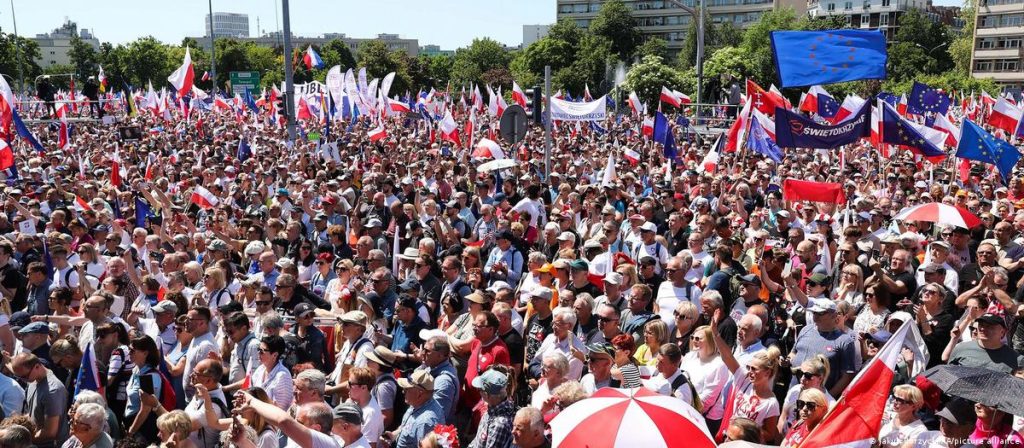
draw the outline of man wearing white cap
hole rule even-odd
[[[641,243],[636,245],[632,255],[633,260],[638,260],[644,255],[648,255],[652,257],[656,260],[655,269],[656,274],[661,275],[663,268],[667,263],[669,258],[667,247],[659,242],[656,241],[657,227],[653,222],[646,222],[640,226],[641,236]]]
[[[823,386],[827,388],[833,396],[839,396],[850,382],[856,372],[854,340],[838,327],[837,305],[832,300],[825,298],[818,298],[811,301],[807,309],[812,315],[814,325],[809,324],[802,329],[796,339],[794,347],[788,358],[792,366],[798,366],[807,360],[818,354],[824,355],[830,361],[829,377],[824,379]]]

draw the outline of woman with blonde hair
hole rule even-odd
[[[799,419],[792,429],[787,435],[781,444],[781,448],[785,448],[798,447],[809,434],[822,420],[828,410],[829,403],[824,392],[818,389],[806,389],[801,392],[795,402],[795,408],[799,415]]]
[[[189,435],[192,431],[192,422],[188,415],[183,411],[179,410],[175,410],[166,413],[157,418],[156,422],[160,438],[163,442],[161,448],[167,447],[180,448],[196,448],[195,444],[189,439]]]
[[[760,425],[764,443],[769,444],[779,443],[778,421],[780,414],[780,407],[773,391],[773,385],[780,366],[781,353],[777,347],[773,345],[766,349],[754,353],[745,366],[739,363],[730,350],[720,350],[722,360],[732,374],[732,383],[735,399],[730,403],[725,403],[725,407],[730,405],[732,418],[743,417],[752,420]],[[718,331],[717,322],[721,317],[722,310],[716,310],[711,323],[711,332],[718,347],[728,347]],[[727,427],[729,422],[722,422],[720,426]]]
[[[678,345],[684,356],[688,353],[691,345],[690,338],[697,328],[699,315],[696,306],[693,302],[685,301],[681,301],[676,307],[673,313],[675,324],[674,328],[670,333],[668,340]]]
[[[279,444],[276,430],[269,425],[263,417],[251,409],[247,409],[239,414],[242,424],[255,430],[257,435],[256,448],[277,448]],[[231,416],[224,418],[220,418],[217,414],[212,400],[204,400],[204,407],[205,417],[210,427],[218,431],[227,431],[230,427],[233,420]],[[266,403],[271,403],[269,396],[265,390],[259,387],[253,387],[248,389],[248,393],[256,399]]]
[[[730,375],[728,369],[722,360],[710,326],[704,325],[693,330],[690,336],[689,351],[683,358],[681,364],[681,369],[688,377],[702,403],[703,414],[710,428],[718,428],[724,415],[724,406],[721,398]]]
[[[779,430],[781,434],[785,434],[792,428],[799,416],[795,405],[798,398],[803,391],[814,389],[822,392],[826,398],[827,403],[831,405],[836,401],[828,392],[823,385],[830,372],[829,362],[824,355],[818,354],[806,360],[799,366],[793,369],[793,375],[797,382],[787,393],[782,408],[782,417],[779,422]]]
[[[668,342],[669,333],[667,324],[659,319],[655,319],[645,324],[643,332],[644,340],[644,344],[640,345],[633,356],[638,364],[653,367],[657,365],[657,355],[662,345]]]
[[[905,442],[917,440],[920,435],[928,429],[918,417],[917,412],[924,403],[922,391],[914,385],[895,385],[890,399],[894,413],[893,418],[883,426],[879,434],[879,448],[893,448],[902,446]]]
[[[864,278],[862,269],[857,264],[851,264],[843,267],[840,273],[840,282],[833,294],[832,300],[837,301],[842,300],[847,302],[854,306],[858,306],[864,302]]]

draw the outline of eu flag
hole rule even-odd
[[[961,138],[956,154],[959,157],[995,165],[998,169],[1005,183],[1008,179],[1015,165],[1021,157],[1020,152],[1013,146],[1007,142],[997,138],[966,118],[963,123]]]
[[[925,84],[914,81],[910,96],[908,97],[907,112],[912,114],[923,115],[927,112],[932,112],[942,114],[946,114],[948,110],[951,100],[946,94]]]
[[[933,143],[914,126],[909,122],[904,119],[890,106],[886,103],[882,102],[882,126],[881,130],[882,134],[882,142],[887,143],[905,146],[914,151],[928,158],[937,157],[944,157],[945,153]]]
[[[876,97],[876,98],[884,101],[890,105],[895,107],[899,102],[899,98],[893,94],[888,92],[880,92]]]
[[[667,118],[660,112],[655,112],[653,132],[653,141],[660,143],[664,146],[664,156],[672,161],[677,157],[677,153],[673,134]]]
[[[784,88],[836,83],[864,79],[885,79],[887,58],[886,39],[879,30],[827,30],[825,31],[771,31],[770,36],[774,59],[780,81],[780,86]]]

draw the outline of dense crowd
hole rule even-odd
[[[905,321],[915,324],[926,349],[903,353],[877,441],[883,447],[1020,446],[1023,420],[984,403],[943,396],[918,381],[921,370],[943,364],[973,366],[1023,377],[1024,186],[1015,175],[1007,186],[980,166],[962,183],[949,162],[919,165],[908,151],[885,158],[866,141],[832,152],[789,148],[781,165],[750,152],[723,153],[714,171],[701,164],[718,136],[701,135],[671,114],[679,159],[665,160],[662,147],[643,136],[640,117],[616,116],[597,126],[556,125],[548,176],[542,129],[534,126],[515,149],[493,134],[497,121],[483,114],[460,146],[440,138],[421,114],[328,122],[307,121],[294,144],[267,112],[194,110],[129,115],[121,101],[105,105],[118,122],[73,121],[69,144],[61,149],[59,124],[31,125],[46,152],[13,141],[18,174],[0,188],[5,210],[0,216],[0,338],[4,358],[0,372],[0,447],[259,447],[533,448],[551,446],[549,421],[602,387],[645,388],[690,403],[702,416],[711,437],[793,447],[800,445],[856,375]],[[958,205],[982,218],[980,227],[963,228],[891,219],[905,207],[930,202]],[[780,185],[788,178],[844,183],[846,203],[785,202]],[[499,142],[515,165],[482,172],[470,145],[486,135]],[[119,128],[141,128],[141,140],[123,140]],[[24,118],[45,118],[49,108],[23,108]],[[455,98],[449,104],[461,124],[468,115]],[[368,133],[382,125],[389,136],[372,142]],[[615,178],[605,182],[609,156],[613,155]],[[642,155],[638,162],[622,156],[625,147]]]

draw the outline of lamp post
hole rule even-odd
[[[18,89],[20,93],[24,93],[24,81],[22,63],[21,51],[16,22],[16,16],[14,6],[14,0],[10,1],[12,17],[12,22],[15,36],[14,40],[16,52],[17,63],[19,83],[19,87]]]
[[[696,72],[697,78],[696,101],[697,105],[695,113],[695,124],[700,125],[703,79],[703,63],[704,41],[704,25],[703,0],[695,0],[699,8],[695,9],[690,7],[677,0],[668,0],[668,2],[679,8],[684,10],[697,20],[697,38],[696,61]]]
[[[209,14],[210,36],[211,52],[210,50],[211,66],[210,70],[212,83],[211,95],[216,97],[217,91],[217,87],[215,57],[215,43],[214,20],[212,5],[212,0],[208,0]]]

